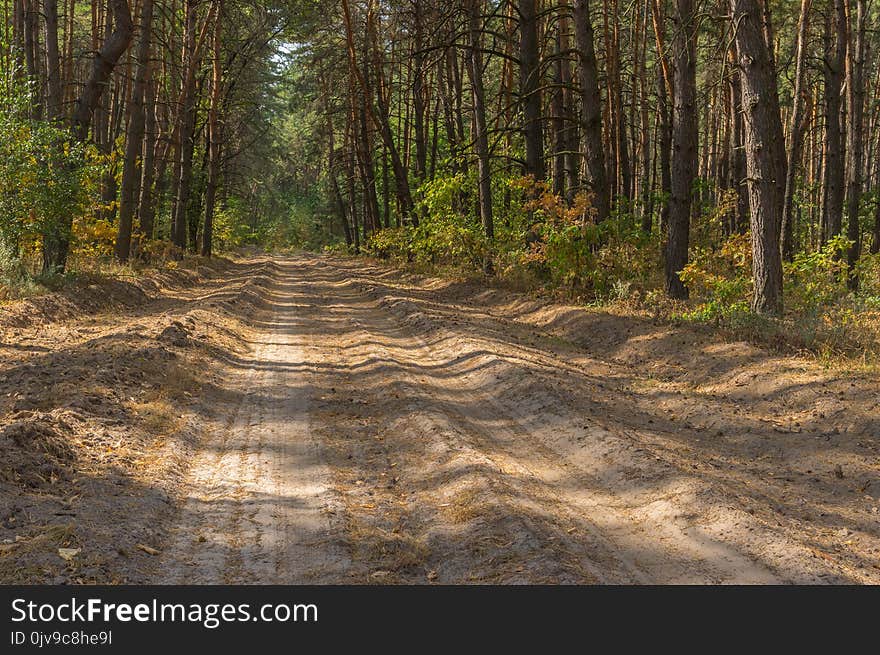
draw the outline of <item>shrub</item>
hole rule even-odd
[[[822,248],[813,252],[801,252],[796,254],[792,262],[785,264],[786,283],[785,288],[786,302],[791,310],[814,314],[822,308],[840,299],[848,294],[847,283],[848,269],[846,261],[846,253],[852,242],[842,236],[838,235],[829,240]]]
[[[101,232],[105,226],[91,225],[97,205],[97,191],[106,161],[95,148],[72,140],[69,132],[57,123],[29,119],[27,109],[30,94],[26,83],[17,80],[13,72],[4,71],[10,78],[2,81],[0,96],[0,239],[9,259],[27,259],[39,250],[44,235],[53,234],[74,239],[85,234],[90,243],[94,230]]]
[[[715,322],[728,321],[749,310],[749,299],[752,289],[751,266],[752,262],[750,241],[748,234],[735,234],[726,239],[718,249],[696,248],[692,251],[690,263],[679,273],[680,278],[687,286],[694,298],[702,302],[692,311],[683,316],[688,319]]]

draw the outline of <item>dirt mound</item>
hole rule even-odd
[[[37,412],[25,411],[12,415],[9,420],[0,430],[0,477],[4,481],[33,488],[43,487],[65,477],[70,468],[69,464],[75,460],[76,454],[69,437],[76,431],[74,424],[80,420],[74,413],[64,410],[54,410],[50,412]]]
[[[145,271],[141,277],[123,279],[90,274],[84,274],[62,290],[44,295],[0,305],[0,334],[4,328],[19,329],[45,324],[49,324],[109,310],[129,308],[142,305],[157,297],[163,289],[175,289],[191,287],[203,280],[211,278],[227,270],[233,263],[229,260],[218,258],[208,260],[194,258],[184,262],[176,268],[168,268]]]
[[[261,265],[258,272],[250,274],[233,297],[223,301],[222,305],[229,311],[244,319],[252,319],[259,311],[264,310],[268,307],[268,297],[272,283],[272,279],[268,273],[275,268],[267,262]]]
[[[175,500],[196,434],[195,427],[215,414],[214,405],[200,399],[200,391],[215,389],[220,382],[214,362],[247,349],[241,335],[243,311],[224,309],[221,298],[236,298],[251,277],[266,270],[262,261],[239,263],[193,259],[174,267],[144,272],[143,278],[77,280],[58,292],[0,306],[0,583],[117,583],[140,579],[156,558],[136,545],[161,549],[165,526],[175,511]],[[82,549],[73,560],[59,556],[58,548]]]
[[[69,319],[85,314],[92,314],[102,310],[137,306],[146,302],[155,295],[159,287],[151,280],[147,279],[131,282],[108,278],[91,277],[78,280],[62,291],[32,298],[0,307],[0,327],[22,328]]]
[[[186,347],[189,343],[190,337],[195,327],[195,320],[191,317],[187,317],[182,321],[176,320],[162,330],[162,331],[157,337],[157,341],[177,347]]]

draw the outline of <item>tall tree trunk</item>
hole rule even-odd
[[[614,152],[614,167],[615,175],[611,180],[612,188],[616,190],[618,201],[630,199],[632,176],[627,139],[627,119],[623,104],[623,86],[621,76],[621,67],[619,6],[617,0],[612,0],[610,17],[612,21],[610,32],[610,40],[606,47],[607,56],[609,61],[607,74],[610,79],[609,105],[613,108],[610,114],[613,134]]]
[[[127,0],[109,0],[113,15],[114,29],[94,58],[90,75],[77,102],[72,121],[73,135],[80,141],[86,141],[92,116],[105,90],[109,86],[108,82],[115,66],[130,44],[134,29]]]
[[[596,222],[602,222],[610,216],[610,194],[607,177],[602,135],[602,119],[601,98],[590,11],[590,0],[573,0],[573,12],[579,61],[579,78],[582,107],[582,125],[584,134],[588,180],[592,192]]]
[[[214,21],[214,30],[212,40],[212,65],[211,92],[208,122],[208,154],[209,158],[208,167],[208,176],[205,193],[204,222],[201,255],[205,257],[211,257],[213,253],[213,223],[215,208],[215,202],[220,173],[222,141],[223,137],[222,122],[219,116],[221,102],[222,82],[222,70],[221,66],[222,42],[223,0],[216,0],[216,11]]]
[[[697,172],[697,150],[698,140],[696,90],[696,29],[694,0],[676,0],[673,49],[674,65],[670,209],[665,262],[666,290],[671,298],[687,298],[688,291],[678,274],[687,265],[693,186]]]
[[[785,171],[785,146],[778,100],[776,77],[762,27],[762,11],[755,0],[730,0],[732,21],[736,28],[735,39],[741,77],[746,159],[750,206],[754,286],[752,309],[758,313],[779,314],[783,309],[781,251],[780,247]]]
[[[34,82],[31,93],[30,116],[32,120],[40,120],[42,113],[42,105],[39,92],[39,60],[40,56],[39,35],[39,15],[38,0],[23,0],[24,4],[23,16],[24,20],[24,37],[25,59],[28,78]]]
[[[544,180],[546,176],[544,160],[541,91],[541,67],[538,37],[538,23],[537,0],[517,0],[520,18],[520,95],[523,111],[523,132],[525,144],[525,174],[534,176],[535,180]]]
[[[746,180],[746,158],[744,148],[744,127],[742,107],[742,94],[741,75],[737,61],[735,44],[731,44],[730,58],[731,64],[731,70],[729,76],[729,82],[731,102],[730,126],[729,131],[730,141],[728,151],[729,157],[728,176],[728,187],[735,192],[735,204],[728,214],[725,229],[727,235],[745,232],[748,224],[749,204],[749,195]]]
[[[469,32],[469,47],[467,61],[467,67],[472,89],[473,109],[474,141],[478,162],[478,171],[479,213],[486,238],[490,243],[494,238],[494,229],[491,186],[491,172],[487,128],[482,56],[481,52],[482,42],[481,36],[482,24],[482,0],[468,0]],[[492,256],[488,254],[483,264],[485,273],[491,274],[493,270]]]
[[[181,251],[185,250],[187,243],[187,217],[191,191],[196,106],[196,77],[195,70],[198,65],[199,55],[197,51],[197,16],[198,4],[197,0],[187,0],[185,4],[184,51],[184,78],[178,108],[178,133],[179,145],[177,159],[178,175],[172,215],[172,243]]]
[[[364,195],[364,214],[362,224],[365,236],[369,231],[375,231],[378,227],[380,219],[378,196],[376,187],[375,172],[371,134],[367,117],[366,100],[361,98],[358,113],[358,128],[354,135],[357,146],[358,163]]]
[[[144,148],[145,117],[144,106],[147,68],[149,64],[152,27],[153,0],[142,0],[141,10],[135,79],[132,95],[124,158],[119,211],[119,221],[115,247],[115,257],[122,262],[127,261],[130,255],[133,220],[139,198],[139,185],[141,178],[140,158]]]
[[[416,155],[416,176],[421,181],[425,181],[427,169],[427,133],[425,125],[425,117],[426,105],[425,101],[424,40],[424,0],[414,0],[413,8],[414,16],[414,42],[413,65],[414,63],[412,90]]]
[[[57,121],[61,119],[62,107],[61,62],[59,49],[58,32],[59,18],[57,0],[44,0],[43,7],[46,29],[46,51],[47,67],[46,71],[48,92],[47,97],[47,115],[50,120]]]
[[[564,55],[562,51],[561,22],[557,27],[557,32],[555,36],[554,56],[556,59],[554,69],[554,87],[551,98],[551,103],[553,138],[553,168],[552,173],[553,191],[557,196],[564,197],[566,180],[566,159],[567,137],[566,112],[565,101],[563,91],[564,81],[562,67]]]
[[[842,87],[845,72],[846,46],[846,12],[843,4],[845,0],[833,0],[834,12],[828,11],[825,39],[826,51],[823,60],[824,65],[826,157],[824,171],[824,184],[823,221],[824,227],[823,242],[841,233],[844,197],[845,171],[844,141],[841,127]]]
[[[783,206],[783,229],[782,243],[783,257],[790,260],[794,255],[793,222],[792,217],[795,177],[800,166],[803,144],[803,135],[807,125],[803,115],[804,77],[812,0],[801,0],[800,16],[798,26],[793,102],[790,124],[784,201]]]
[[[152,66],[149,61],[145,73],[145,138],[139,201],[138,206],[138,232],[140,236],[140,241],[148,241],[154,239],[155,213],[156,200],[153,186],[156,173],[156,159],[161,143],[156,115],[156,86],[151,77]]]
[[[418,218],[414,211],[414,204],[409,185],[408,174],[404,166],[394,138],[390,120],[390,111],[385,94],[381,90],[377,95],[380,106],[378,113],[373,106],[371,94],[363,74],[357,64],[357,60],[352,19],[348,0],[343,0],[342,5],[350,67],[367,100],[366,107],[370,118],[379,131],[390,155],[395,178],[395,186],[401,210],[406,218],[410,220],[414,226],[418,226]]]
[[[665,36],[665,17],[662,11],[661,0],[647,0],[651,5],[652,24],[655,37],[656,52],[659,65],[657,84],[659,131],[658,137],[660,156],[661,189],[664,199],[661,205],[659,219],[659,233],[664,234],[668,231],[669,217],[669,200],[671,196],[671,166],[672,128],[669,102],[673,92],[673,83],[666,55]]]
[[[566,197],[569,202],[573,200],[580,184],[580,137],[576,103],[572,90],[572,77],[570,45],[570,17],[569,0],[560,0],[561,15],[559,16],[560,48],[562,57],[560,63],[560,81],[562,85],[562,97],[565,134],[565,179]]]
[[[862,190],[863,165],[864,71],[866,14],[865,0],[852,0],[847,2],[847,6],[850,10],[855,3],[855,24],[849,42],[846,70],[847,102],[848,106],[847,149],[847,200],[848,238],[851,242],[847,255],[849,274],[848,280],[850,288],[854,289],[858,288],[858,278],[855,267],[861,253],[861,233],[859,219],[859,213]],[[847,20],[848,25],[852,24],[848,11]]]
[[[347,247],[351,248],[353,244],[353,240],[350,226],[347,214],[345,201],[342,195],[338,181],[337,160],[337,155],[335,145],[335,137],[331,115],[327,111],[328,133],[328,174],[330,179],[334,200],[336,204],[337,214],[340,221]]]
[[[640,38],[642,42],[641,54],[637,63],[638,86],[641,102],[639,108],[639,117],[641,125],[640,145],[641,151],[641,169],[640,192],[642,205],[641,210],[641,229],[646,234],[650,234],[653,226],[653,199],[652,178],[653,174],[652,165],[652,153],[649,114],[647,68],[647,53],[648,47],[647,30],[648,2],[646,2],[642,17]]]

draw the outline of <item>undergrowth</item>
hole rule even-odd
[[[880,361],[880,255],[863,254],[857,268],[858,290],[849,289],[846,252],[851,242],[839,235],[817,249],[800,252],[784,266],[785,313],[779,317],[762,316],[750,310],[752,257],[749,233],[726,235],[721,227],[730,203],[722,196],[716,206],[705,205],[692,228],[693,241],[688,266],[679,274],[691,293],[688,301],[672,301],[663,293],[662,243],[656,232],[644,233],[637,219],[638,206],[617,212],[607,221],[596,225],[589,196],[584,193],[567,200],[554,195],[546,185],[528,178],[510,178],[496,189],[495,230],[495,239],[486,239],[474,209],[474,181],[461,174],[432,180],[420,190],[419,225],[378,230],[366,244],[364,254],[392,261],[413,271],[479,278],[504,287],[620,313],[634,313],[663,321],[710,326],[728,336],[780,351],[810,353],[827,364],[838,361],[873,367]],[[485,261],[492,261],[492,277],[484,275]]]

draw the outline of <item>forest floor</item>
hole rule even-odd
[[[869,375],[824,369],[808,359],[775,355],[700,329],[551,303],[469,282],[410,275],[361,260],[303,254],[290,257],[255,256],[159,273],[133,283],[105,281],[0,308],[0,582],[374,583],[879,583],[880,570],[880,381]]]

